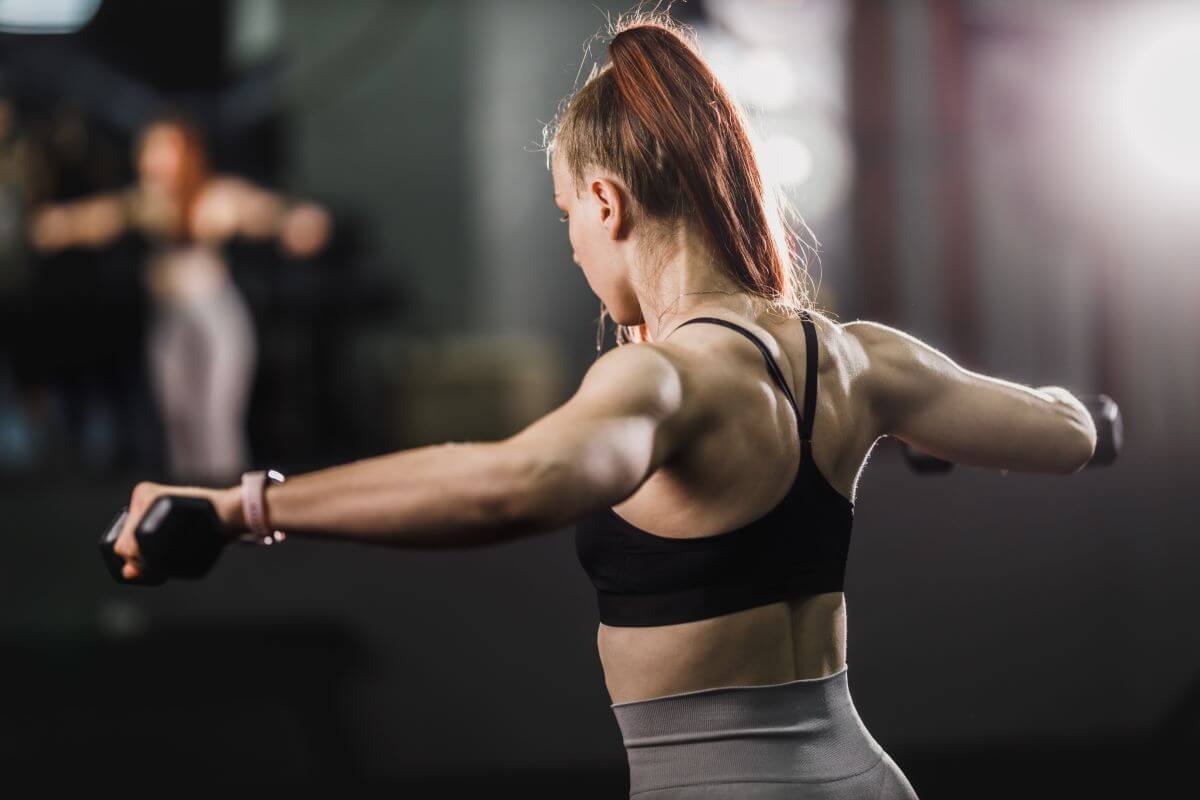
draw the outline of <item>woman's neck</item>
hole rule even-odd
[[[635,291],[651,341],[660,341],[681,321],[704,311],[724,310],[738,314],[753,314],[754,306],[752,295],[731,277],[704,237],[690,227],[685,225],[668,257],[655,261],[649,255],[639,271],[648,278]]]

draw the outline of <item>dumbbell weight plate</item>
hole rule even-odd
[[[136,534],[143,561],[169,577],[200,578],[211,569],[226,542],[219,517],[209,500],[199,497],[163,495],[154,500],[139,525]]]
[[[915,472],[921,474],[941,474],[951,471],[954,466],[953,462],[947,461],[917,450],[907,443],[902,441],[901,445],[904,456],[911,469]]]
[[[1087,466],[1102,466],[1110,464],[1115,461],[1123,445],[1123,420],[1117,404],[1107,395],[1101,394],[1081,399],[1083,403],[1091,415],[1097,430],[1097,444],[1095,453]]]

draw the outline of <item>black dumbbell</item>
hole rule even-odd
[[[211,569],[228,540],[216,511],[208,500],[200,497],[163,495],[155,499],[139,523],[135,533],[143,564],[142,574],[131,581],[121,575],[125,561],[114,550],[116,540],[127,517],[128,509],[123,509],[101,537],[99,543],[100,552],[112,577],[120,583],[135,585],[159,585],[169,578],[200,578]]]
[[[1101,394],[1080,398],[1091,415],[1097,431],[1097,443],[1093,456],[1085,467],[1103,466],[1114,462],[1123,446],[1123,420],[1117,405],[1108,395]]]
[[[947,461],[917,450],[907,443],[902,441],[902,451],[905,459],[913,471],[920,474],[937,474],[949,472],[954,466],[953,462]]]
[[[1083,396],[1079,398],[1092,417],[1097,433],[1097,441],[1095,452],[1084,468],[1109,465],[1114,461],[1122,448],[1123,438],[1123,422],[1118,406],[1109,396],[1103,394]],[[943,474],[953,469],[953,463],[913,449],[907,442],[901,442],[904,456],[911,469],[918,474]]]

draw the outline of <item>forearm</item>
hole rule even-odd
[[[289,204],[279,195],[254,187],[245,189],[239,198],[239,234],[249,238],[275,238],[281,233]]]
[[[73,247],[86,247],[97,248],[107,245],[124,233],[127,227],[127,220],[123,204],[119,196],[106,195],[65,204],[46,206],[33,210],[30,228],[30,239],[36,249],[43,252],[52,252]]]
[[[269,487],[266,505],[272,527],[292,535],[350,539],[403,547],[428,548],[482,546],[534,532],[529,500],[533,493],[535,467],[503,443],[453,443],[407,450],[289,477],[284,484]],[[244,531],[238,487],[227,489],[224,516],[232,532]]]
[[[280,196],[261,190],[248,190],[243,200],[243,208],[240,218],[240,234],[253,238],[277,237],[284,251],[293,256],[308,257],[313,255],[325,246],[329,238],[332,224],[327,212],[318,205],[308,202],[290,203]]]

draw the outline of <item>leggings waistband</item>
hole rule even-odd
[[[631,793],[672,786],[743,781],[819,782],[853,776],[877,766],[884,752],[865,728],[849,695],[847,667],[825,677],[769,685],[720,687],[612,705],[629,759]]]

